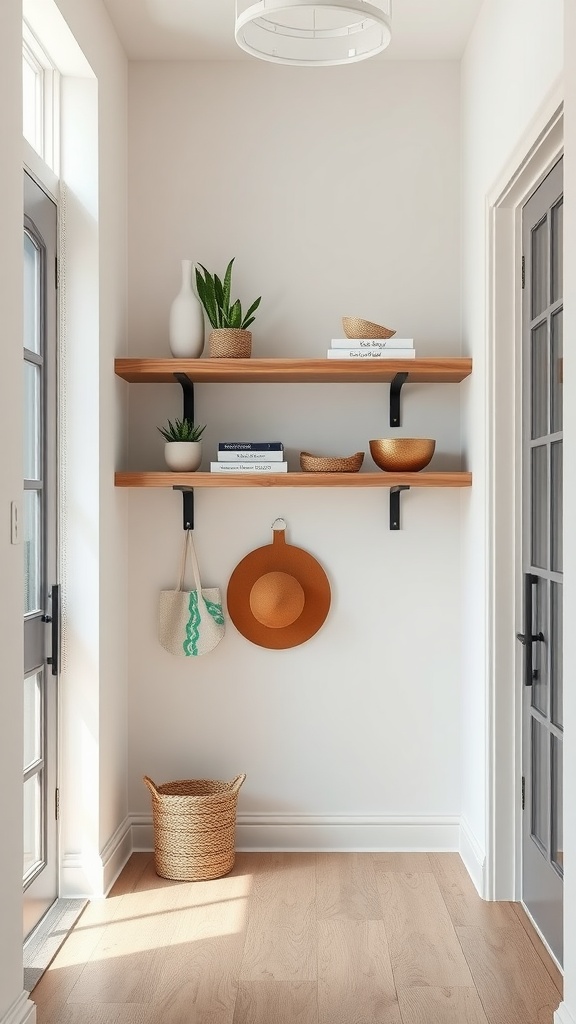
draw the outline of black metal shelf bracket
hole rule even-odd
[[[390,383],[390,427],[399,427],[401,422],[401,391],[402,387],[407,380],[409,375],[408,372],[398,372]]]
[[[410,490],[410,485],[398,485],[390,488],[390,530],[400,530],[400,492]]]
[[[173,485],[173,490],[182,492],[183,502],[183,530],[194,530],[194,491],[193,487],[182,485]]]
[[[181,385],[183,393],[183,418],[188,420],[193,423],[194,421],[194,387],[193,383],[186,374],[180,373],[175,373],[174,376],[178,383]]]
[[[181,386],[183,394],[183,419],[186,419],[193,423],[194,421],[194,387],[193,383],[186,374],[180,373],[175,373],[174,377]],[[183,530],[194,530],[194,491],[192,487],[179,485],[174,485],[173,489],[182,492],[183,502]]]

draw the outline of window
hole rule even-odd
[[[25,138],[49,167],[58,174],[58,158],[59,146],[57,113],[58,109],[59,75],[49,57],[28,26],[24,21],[23,28],[22,69],[23,73],[23,134]]]

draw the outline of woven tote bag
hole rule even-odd
[[[215,648],[224,635],[225,627],[220,588],[201,588],[199,569],[192,537],[192,530],[186,529],[184,540],[179,581],[176,590],[167,590],[160,593],[158,613],[158,634],[161,645],[172,655],[188,657],[204,655]],[[188,555],[190,558],[194,579],[195,589],[190,591],[183,589]]]

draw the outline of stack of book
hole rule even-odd
[[[416,358],[413,339],[398,338],[395,336],[389,339],[332,339],[331,347],[327,352],[328,359],[368,359],[373,358],[406,359]]]
[[[217,460],[210,463],[210,471],[216,473],[287,473],[287,463],[284,459],[284,447],[282,442],[242,441],[219,442]]]

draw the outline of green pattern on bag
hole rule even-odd
[[[189,606],[190,616],[186,626],[186,638],[183,645],[183,649],[186,656],[194,656],[198,655],[198,646],[200,617],[196,591],[191,591],[189,599]]]
[[[190,615],[186,624],[186,636],[183,645],[183,649],[186,656],[197,656],[199,653],[198,646],[201,617],[198,602],[197,591],[191,591],[189,597],[189,601],[188,606]],[[203,598],[205,606],[217,625],[224,625],[224,620],[222,609],[222,605]]]
[[[224,620],[222,608],[222,605],[217,603],[212,602],[205,597],[205,603],[208,610],[217,624],[220,625],[224,624]]]

